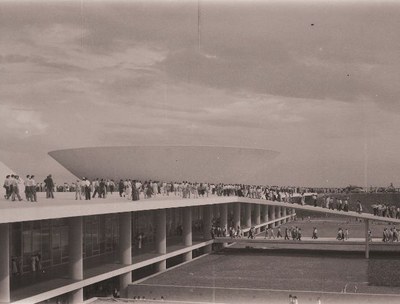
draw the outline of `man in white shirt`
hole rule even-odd
[[[85,187],[84,185],[85,193],[85,200],[90,200],[91,198],[91,191],[90,186],[91,184],[89,180],[84,177],[83,180],[85,184],[84,183]]]
[[[15,196],[17,196],[18,200],[21,201],[22,201],[22,198],[20,197],[18,183],[18,176],[11,175],[11,186],[12,190],[11,199],[13,201],[15,201]]]
[[[31,192],[32,185],[30,177],[30,175],[27,175],[26,178],[27,178],[25,182],[25,192],[26,200],[29,201],[33,201],[32,196],[32,190]]]

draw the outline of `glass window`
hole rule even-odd
[[[51,256],[50,239],[50,230],[48,229],[44,229],[42,232],[42,262],[45,261],[50,260]]]
[[[22,253],[21,243],[22,239],[21,240],[22,235],[21,234],[21,230],[16,230],[12,229],[11,240],[11,255],[20,257]]]
[[[32,244],[31,231],[23,231],[23,252],[24,254],[31,253],[32,251]]]
[[[41,231],[39,230],[33,230],[32,233],[32,251],[33,253],[37,253],[41,251]]]

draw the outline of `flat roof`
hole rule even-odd
[[[55,192],[55,199],[47,199],[44,197],[45,193],[38,193],[38,198],[39,202],[16,201],[12,202],[4,199],[0,202],[0,223],[8,223],[73,217],[80,216],[85,216],[109,214],[126,212],[188,207],[229,203],[239,202],[282,207],[291,208],[313,212],[328,214],[332,214],[356,218],[395,223],[400,224],[400,219],[382,217],[367,213],[359,214],[353,211],[345,212],[307,205],[302,205],[259,199],[254,199],[232,196],[213,196],[205,197],[184,199],[178,196],[173,195],[167,196],[159,196],[149,199],[142,199],[138,201],[134,201],[119,197],[118,192],[112,195],[108,195],[106,199],[98,198],[87,200],[75,200],[75,192]]]
[[[192,198],[188,199],[184,199],[178,196],[159,196],[149,199],[142,199],[138,201],[133,201],[123,197],[121,198],[117,192],[112,195],[108,195],[106,199],[96,198],[89,200],[75,200],[75,192],[54,192],[55,199],[47,199],[44,197],[45,193],[38,193],[38,202],[16,201],[8,201],[4,199],[0,202],[0,223],[8,223],[26,221],[42,220],[60,218],[118,213],[136,211],[187,207],[192,206],[208,205],[235,202],[237,197],[224,197],[214,196],[196,199]]]

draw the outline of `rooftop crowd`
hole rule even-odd
[[[6,175],[3,186],[5,190],[5,199],[13,201],[23,201],[23,194],[26,201],[37,202],[37,192],[46,192],[46,198],[54,198],[54,192],[74,192],[76,200],[99,198],[105,198],[110,194],[117,192],[121,198],[132,200],[147,199],[159,196],[175,196],[183,198],[192,198],[207,197],[211,195],[224,196],[234,196],[302,204],[310,204],[316,207],[321,207],[345,212],[354,211],[361,213],[366,211],[359,200],[352,204],[349,203],[349,197],[340,192],[329,191],[325,188],[303,188],[291,186],[270,186],[235,184],[187,182],[189,181],[177,182],[155,181],[151,180],[143,181],[128,179],[121,179],[115,182],[113,179],[97,178],[91,181],[87,178],[78,179],[72,183],[56,184],[50,174],[40,184],[35,181],[34,175],[28,174],[25,179],[15,174]],[[375,216],[379,216],[400,219],[400,207],[379,201],[371,205],[372,211]],[[391,184],[389,189],[395,189]]]

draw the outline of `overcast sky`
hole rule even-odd
[[[72,176],[46,154],[51,150],[93,146],[128,145],[216,145],[271,149],[281,152],[271,164],[271,172],[266,172],[267,184],[332,186],[361,185],[387,185],[391,182],[400,188],[400,17],[400,3],[376,1],[292,1],[241,1],[212,2],[203,0],[200,4],[200,30],[198,26],[198,5],[196,1],[157,2],[153,1],[72,1],[0,2],[0,160],[21,174],[33,173],[40,179],[52,172],[57,182],[72,181]]]

